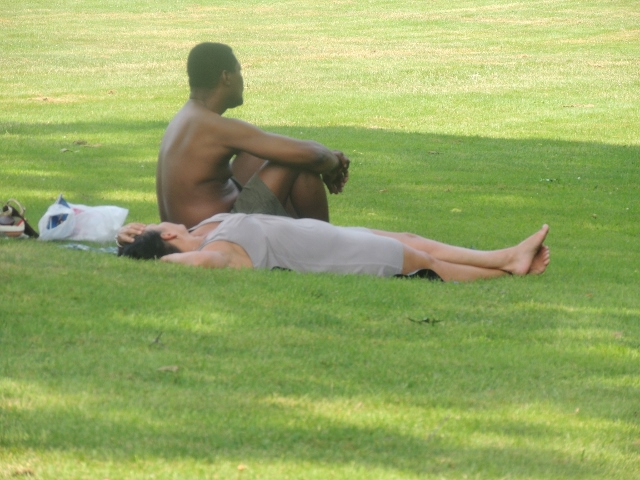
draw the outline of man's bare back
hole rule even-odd
[[[216,132],[220,130],[218,123],[226,121],[219,115],[212,112],[193,100],[189,100],[170,122],[163,138],[158,159],[156,182],[157,195],[161,220],[183,224],[189,227],[217,213],[230,211],[239,193],[239,189],[231,179],[232,175],[230,161],[237,151],[227,147],[217,140]]]

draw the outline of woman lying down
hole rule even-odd
[[[462,282],[508,275],[542,274],[550,262],[549,248],[543,244],[549,229],[547,225],[515,246],[493,251],[481,251],[448,245],[408,233],[396,233],[357,227],[342,227],[311,219],[299,219],[259,214],[220,213],[189,229],[182,225],[167,223],[145,225],[137,223],[125,225],[118,234],[118,243],[125,245],[120,250],[122,255],[137,259],[158,259],[167,262],[212,268],[278,268],[304,272],[330,272],[346,274],[365,274],[384,277],[413,275],[419,272],[428,278]]]

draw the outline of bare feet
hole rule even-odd
[[[503,270],[516,275],[524,275],[529,273],[536,274],[543,273],[550,261],[549,250],[543,243],[549,231],[549,226],[545,224],[539,231],[529,237],[513,248],[513,254],[512,258],[505,266]]]
[[[550,254],[549,247],[545,245],[542,245],[535,256],[527,273],[535,275],[542,274],[546,269],[550,262]]]

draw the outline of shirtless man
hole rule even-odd
[[[258,214],[254,215],[222,213],[205,220],[191,229],[172,223],[165,222],[158,225],[147,225],[144,234],[137,237],[134,242],[124,247],[123,255],[138,259],[160,259],[167,262],[212,268],[283,268],[303,272],[328,272],[348,274],[367,274],[385,277],[414,274],[425,270],[429,272],[427,278],[449,281],[468,281],[512,275],[543,274],[550,262],[549,248],[544,243],[549,230],[548,224],[515,246],[499,250],[487,251],[472,250],[440,243],[414,234],[389,232],[356,227],[340,227],[313,219],[298,219]]]
[[[327,197],[324,188],[325,184],[330,193],[341,193],[348,178],[349,159],[340,151],[334,151],[314,141],[304,141],[266,132],[244,121],[222,117],[225,111],[243,104],[243,79],[240,66],[230,47],[215,43],[201,43],[191,50],[187,64],[190,88],[190,98],[170,122],[162,140],[157,164],[156,189],[161,220],[191,227],[217,213],[225,212],[262,213],[329,220]],[[124,242],[132,240],[132,236],[122,236]]]

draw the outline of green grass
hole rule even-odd
[[[75,479],[131,478],[284,479],[558,479],[634,479],[640,471],[640,301],[638,296],[640,253],[640,101],[640,12],[635,1],[369,1],[121,2],[8,0],[0,9],[0,168],[0,200],[15,196],[24,203],[34,224],[60,192],[73,203],[120,205],[130,210],[129,220],[157,221],[154,188],[155,157],[165,125],[187,96],[185,58],[194,43],[209,40],[231,43],[244,67],[246,106],[228,113],[279,133],[318,140],[352,157],[352,177],[343,195],[330,197],[333,223],[409,231],[473,248],[496,248],[515,243],[548,221],[553,264],[544,276],[462,284],[438,284],[359,277],[252,271],[207,271],[154,263],[138,264],[107,255],[69,250],[52,243],[0,239],[0,478]]]

